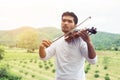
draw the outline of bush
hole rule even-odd
[[[2,67],[0,69],[0,78],[2,78],[7,77],[7,73],[8,75],[6,68]]]
[[[105,74],[107,75],[103,78],[106,80],[110,80],[109,74]]]
[[[4,78],[0,78],[0,80],[10,80],[5,78]]]
[[[33,58],[32,60],[31,58],[30,63],[33,62]]]
[[[50,64],[51,67],[53,67],[53,64]]]
[[[109,76],[105,76],[104,79],[106,80],[110,80]]]
[[[88,72],[88,70],[85,70],[86,75]]]
[[[40,65],[38,66],[41,68],[44,66]]]
[[[32,74],[31,76],[34,77],[36,76]]]
[[[96,73],[94,76],[96,78],[100,77],[98,76],[100,75]]]
[[[105,71],[108,67],[106,66],[104,66]]]
[[[21,77],[20,76],[16,76],[16,75],[11,73],[8,69],[8,67],[2,65],[1,67],[0,65],[0,80],[21,80]]]
[[[99,73],[99,70],[96,70],[95,73]]]
[[[45,66],[46,71],[48,69],[50,68],[47,66]]]
[[[54,69],[52,71],[54,74],[56,70]]]
[[[2,46],[0,44],[0,60],[2,60],[4,55],[4,51],[5,52]]]
[[[98,67],[99,67],[99,65],[95,65]]]
[[[27,73],[29,72],[25,72],[25,75],[29,74]]]

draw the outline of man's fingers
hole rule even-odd
[[[42,43],[45,47],[49,47],[50,45],[48,43],[44,42]]]
[[[91,40],[89,38],[89,35],[87,29],[81,29],[79,34],[82,39],[87,42],[87,41]]]
[[[81,38],[85,39],[85,34],[82,32],[79,33],[79,34]]]
[[[44,40],[42,41],[48,44],[51,44],[52,42],[48,40]]]
[[[43,40],[42,44],[46,47],[49,47],[50,46],[52,42],[48,40]]]

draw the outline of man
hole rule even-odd
[[[53,56],[55,56],[56,62],[56,80],[85,80],[85,76],[84,67],[85,60],[86,60],[91,64],[95,64],[97,60],[96,52],[95,51],[92,43],[86,29],[82,29],[79,34],[81,36],[78,38],[74,39],[70,42],[65,41],[65,36],[61,38],[60,39],[53,43],[48,40],[43,40],[43,41],[40,46],[39,49],[39,53],[40,57],[42,60],[46,60],[52,57]],[[72,12],[65,12],[62,14],[61,23],[61,28],[64,33],[65,34],[75,27],[77,25],[78,19],[76,15]]]

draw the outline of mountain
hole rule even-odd
[[[114,47],[120,47],[120,42],[117,41],[120,41],[120,34],[116,34],[104,32],[99,32],[95,35],[92,35],[92,40],[93,42],[96,47],[96,49],[110,49]],[[119,46],[115,46],[118,45],[119,44]]]
[[[22,27],[17,29],[11,30],[0,30],[0,44],[7,45],[7,46],[11,45],[15,45],[17,40],[17,37],[18,35],[26,30],[31,29],[35,29],[31,27],[22,26],[24,27]]]
[[[17,29],[11,30],[0,30],[0,44],[3,44],[8,46],[12,45],[12,46],[16,45],[17,41],[18,38],[17,38],[19,34],[20,34],[25,31],[31,29],[37,31],[39,36],[39,39],[40,43],[43,39],[47,39],[52,40],[62,35],[63,34],[60,29],[59,29],[52,27],[37,28],[27,27],[25,26]],[[97,34],[93,35],[91,35],[91,40],[92,38],[93,43],[95,46],[95,48],[100,50],[102,49],[106,49],[104,50],[109,49],[111,49],[115,47],[120,47],[120,34],[116,34],[104,32],[97,32]]]
[[[44,28],[38,28],[39,35],[40,35],[46,39],[48,39],[52,40],[62,35],[64,33],[60,32],[62,31],[54,27],[46,27]]]

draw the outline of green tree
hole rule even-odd
[[[120,37],[114,41],[113,44],[114,50],[116,51],[120,50],[119,47],[120,49]]]
[[[2,60],[4,55],[4,51],[5,52],[2,46],[0,44],[0,60]]]
[[[21,33],[18,37],[18,41],[17,45],[18,47],[27,49],[27,52],[34,52],[34,51],[38,46],[38,39],[39,41],[38,36],[38,31],[33,29],[28,29],[30,30],[27,30]]]
[[[0,80],[21,80],[22,78],[22,77],[17,75],[14,73],[12,73],[10,69],[7,65],[3,64],[1,65],[0,66]]]

